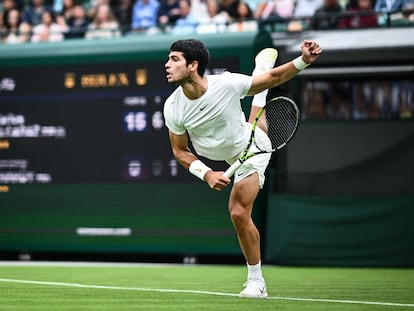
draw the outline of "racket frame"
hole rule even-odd
[[[224,176],[228,178],[232,177],[238,168],[246,161],[250,158],[256,155],[266,153],[272,153],[285,147],[290,140],[291,140],[295,133],[297,129],[299,121],[299,110],[297,106],[293,100],[287,97],[283,96],[279,96],[272,99],[266,103],[266,105],[259,110],[252,125],[251,133],[248,144],[239,158],[224,172]],[[297,118],[296,119],[296,123],[294,129],[291,134],[285,142],[279,146],[270,150],[263,151],[263,150],[258,151],[250,153],[248,153],[251,147],[255,140],[255,131],[259,120],[261,116],[266,109],[266,106],[270,104],[274,104],[273,102],[281,99],[288,100],[294,107],[296,111]]]

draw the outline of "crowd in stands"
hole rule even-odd
[[[376,79],[369,79],[361,81],[348,81],[344,80],[340,81],[307,81],[304,88],[301,91],[302,100],[304,104],[302,108],[302,118],[306,120],[356,120],[379,119],[410,119],[414,118],[414,81],[409,80],[389,79],[385,78],[380,80]]]
[[[76,38],[94,39],[119,37],[134,34],[154,34],[162,32],[184,35],[204,33],[255,31],[263,21],[283,21],[287,31],[300,31],[306,29],[345,29],[383,26],[391,20],[399,20],[403,24],[414,24],[414,0],[3,0],[0,10],[0,30],[2,43],[9,44],[28,42],[53,42]]]

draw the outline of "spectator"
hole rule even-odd
[[[217,0],[207,0],[207,4],[208,20],[199,24],[197,28],[197,33],[201,34],[206,33],[220,33],[225,31],[227,27],[227,23],[229,22],[229,18],[228,14],[224,11],[218,13],[218,5]]]
[[[22,22],[19,28],[19,30],[20,38],[21,42],[30,42],[32,32],[32,28],[31,25],[25,22]]]
[[[325,101],[324,95],[323,95],[322,91],[314,89],[308,91],[309,93],[309,99],[306,104],[304,108],[304,119],[311,119],[322,120],[326,118]]]
[[[135,31],[145,31],[157,26],[157,14],[159,6],[159,2],[156,0],[136,0],[136,1],[133,7],[132,22],[132,29]]]
[[[239,2],[238,9],[238,15],[240,16],[237,20],[233,21],[228,27],[228,30],[232,32],[245,31],[253,31],[257,30],[257,22],[253,17],[253,13],[247,3],[243,2]]]
[[[411,0],[377,0],[374,8],[376,13],[390,13],[402,11],[404,10],[412,4]]]
[[[372,5],[371,0],[358,0],[357,8],[350,8],[346,11],[352,15],[345,16],[341,19],[339,24],[339,28],[360,28],[377,27],[377,15],[374,11]]]
[[[8,25],[5,29],[4,35],[2,41],[7,44],[15,44],[19,43],[28,42],[30,38],[30,30],[31,32],[30,26],[26,23],[22,23],[20,13],[17,9],[13,9],[8,12],[7,16],[7,20],[5,24]]]
[[[88,28],[89,22],[86,16],[85,8],[81,5],[76,5],[73,9],[73,13],[71,18],[67,21],[68,30],[65,34],[65,38],[69,39],[84,38],[86,32]]]
[[[75,6],[78,4],[76,0],[63,0],[62,7],[62,8],[59,14],[61,16],[67,21],[73,16],[73,11]]]
[[[267,2],[265,7],[260,17],[263,19],[270,19],[274,18],[287,19],[291,17],[292,17],[295,4],[295,0],[269,0],[271,1]]]
[[[265,20],[272,20],[276,21],[279,28],[282,27],[289,31],[298,31],[302,30],[303,26],[301,21],[292,19],[294,9],[295,5],[295,0],[269,0],[265,5],[260,16],[260,19]]]
[[[349,101],[345,92],[339,88],[336,88],[331,86],[328,91],[328,103],[329,103],[326,107],[326,114],[328,119],[345,120],[352,118],[352,109],[350,108]]]
[[[338,0],[324,0],[324,4],[316,10],[312,18],[311,23],[311,28],[318,30],[334,29],[338,28],[341,17],[343,10],[342,6],[339,4]]]
[[[236,20],[240,17],[238,11],[238,7],[240,0],[219,0],[219,12],[225,11],[229,16],[231,20]]]
[[[382,14],[379,18],[378,24],[383,25],[391,21],[394,24],[406,24],[413,21],[414,16],[413,11],[414,4],[412,0],[377,0],[374,8],[375,12]]]
[[[101,4],[97,9],[95,17],[93,21],[89,25],[85,37],[87,39],[105,39],[109,38],[120,37],[121,35],[119,24],[115,17],[114,13],[108,4]]]
[[[157,15],[158,17],[158,26],[163,29],[167,28],[169,26],[173,26],[178,18],[180,17],[180,15],[179,0],[161,0]]]
[[[264,8],[266,5],[267,4],[265,0],[244,0],[253,12],[253,16],[255,19],[259,19],[262,13]]]
[[[61,25],[57,24],[55,20],[54,16],[52,12],[47,10],[42,13],[41,19],[42,19],[41,23],[33,27],[33,32],[31,38],[31,42],[58,42],[64,40],[64,34],[65,29],[62,29]]]
[[[363,93],[361,89],[358,89],[357,91],[358,95],[356,96],[354,96],[354,106],[352,112],[352,116],[354,120],[356,120],[367,119],[368,115],[367,114],[367,109],[364,96],[363,97]]]
[[[16,0],[4,0],[3,5],[3,10],[0,17],[0,27],[2,23],[5,28],[10,28],[8,16],[10,12],[11,11],[17,9],[17,5],[15,1]]]
[[[196,17],[200,24],[201,23],[205,23],[209,18],[209,14],[207,10],[207,5],[206,0],[191,0],[191,10],[192,14]]]
[[[94,20],[99,7],[102,5],[107,5],[112,9],[110,0],[91,0],[92,4],[87,11],[87,16],[89,20]]]
[[[114,13],[122,29],[122,33],[124,34],[130,31],[132,22],[132,15],[133,1],[131,0],[120,0],[119,3],[114,6]]]
[[[370,119],[379,119],[380,117],[381,111],[379,106],[377,102],[373,99],[369,102],[368,101],[367,112],[367,118]]]
[[[405,7],[403,13],[406,18],[408,22],[409,23],[413,24],[414,22],[414,0],[411,0]]]
[[[358,7],[358,0],[348,0],[345,4],[345,6],[342,2],[341,4],[343,8],[344,7],[347,11],[348,10],[353,8],[354,9]],[[377,0],[373,0],[374,2]]]
[[[174,26],[172,29],[172,34],[175,35],[186,35],[195,34],[198,26],[199,22],[195,16],[191,12],[191,1],[189,0],[180,0],[179,2],[180,14],[180,18],[176,21]]]
[[[62,12],[64,4],[63,5],[64,0],[57,0],[49,1],[51,0],[46,0],[46,4],[52,7],[53,12],[59,13]]]
[[[255,8],[254,10],[252,6],[252,8],[254,13],[254,18],[257,19],[261,19],[261,17],[265,8],[267,4],[267,2],[266,1],[262,1],[258,0],[259,2],[255,4]],[[251,1],[246,1],[246,4],[247,2],[250,6]]]
[[[29,24],[33,27],[34,27],[42,23],[42,18],[43,12],[47,11],[52,12],[52,8],[49,6],[45,5],[44,0],[31,0],[31,5],[24,11],[23,20],[25,22]]]
[[[394,94],[391,101],[393,109],[398,115],[401,119],[409,118],[413,118],[414,114],[414,103],[413,99],[414,91],[414,81],[405,80],[407,81],[403,81],[397,82],[396,80],[393,84],[392,90]]]
[[[297,18],[312,17],[315,13],[317,9],[323,5],[323,0],[296,0],[296,4],[293,12],[293,16]]]
[[[309,29],[311,22],[311,20],[315,13],[317,9],[323,5],[323,0],[296,0],[292,18],[289,22],[287,26],[287,31],[293,32],[300,31],[305,29]]]

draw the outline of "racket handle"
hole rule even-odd
[[[241,166],[242,162],[238,159],[225,171],[223,175],[227,177],[227,178],[231,178],[234,174],[237,169]]]

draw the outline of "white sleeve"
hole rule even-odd
[[[226,79],[240,95],[241,100],[242,99],[246,96],[250,89],[252,84],[253,78],[252,76],[239,73],[234,73],[226,72],[222,75],[229,75],[228,79],[227,77]]]
[[[168,129],[175,134],[180,135],[185,134],[186,130],[180,123],[178,119],[177,121],[177,115],[174,111],[174,107],[171,98],[168,98],[165,103],[164,106],[164,115],[165,123]]]

